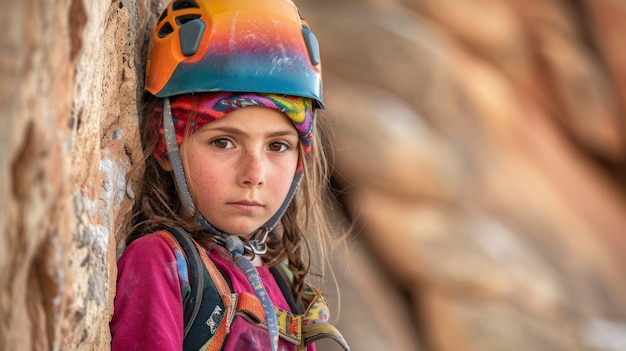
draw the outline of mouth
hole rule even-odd
[[[242,211],[246,212],[250,212],[255,211],[261,209],[265,207],[260,203],[255,201],[241,200],[242,201],[237,201],[229,202],[228,205],[232,206]]]

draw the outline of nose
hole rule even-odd
[[[265,182],[265,175],[262,157],[257,152],[249,151],[242,155],[242,158],[240,163],[239,182],[241,186],[248,187],[252,187],[256,186],[261,185]]]

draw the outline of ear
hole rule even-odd
[[[168,156],[166,154],[165,156],[158,158],[157,159],[158,162],[163,169],[168,172],[173,171],[173,168],[170,161]]]

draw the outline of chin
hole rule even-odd
[[[236,226],[227,228],[231,230],[224,230],[225,232],[230,234],[244,237],[249,239],[260,227],[260,225],[255,227],[253,226]]]

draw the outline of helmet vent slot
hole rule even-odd
[[[157,22],[157,26],[158,25],[167,17],[168,13],[167,7],[162,13]]]
[[[181,26],[188,22],[192,21],[192,20],[200,18],[202,16],[199,14],[187,14],[189,15],[184,15],[176,17],[176,22],[178,26]]]
[[[172,5],[172,10],[175,11],[184,9],[195,8],[199,9],[200,8],[196,1],[192,0],[177,0],[179,1],[175,1]]]
[[[166,22],[161,28],[158,33],[159,38],[164,38],[170,34],[174,31],[173,28],[169,22]]]

